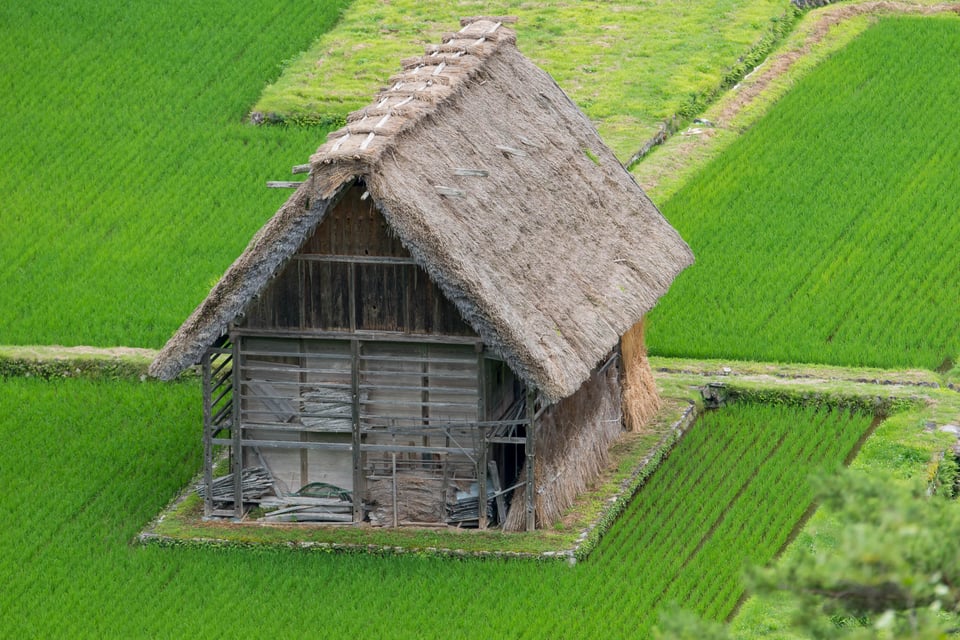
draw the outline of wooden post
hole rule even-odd
[[[429,403],[430,399],[429,388],[430,379],[429,362],[430,355],[428,345],[422,344],[419,349],[419,354],[421,358],[421,376],[420,380],[421,392],[420,396],[421,410],[421,423],[425,426],[429,425],[430,419],[430,410]],[[429,446],[429,437],[426,435],[422,435],[422,443],[424,447]]]
[[[396,463],[396,452],[391,453],[392,459],[392,505],[393,527],[398,528],[398,503],[397,505],[398,496]]]
[[[535,449],[536,413],[534,404],[536,395],[532,387],[528,386],[526,390],[526,415],[527,419],[526,436],[526,488],[525,492],[526,522],[526,531],[535,531],[535,475],[534,471],[535,459]]]
[[[352,454],[353,476],[353,522],[361,522],[363,518],[362,498],[363,488],[363,482],[361,448],[361,431],[359,405],[360,398],[359,385],[360,373],[359,369],[360,357],[360,348],[359,341],[354,338],[351,342],[351,391],[352,403],[351,407],[352,427]]]
[[[307,375],[305,371],[307,364],[305,341],[301,339],[298,346],[299,354],[299,367],[297,394],[302,397],[307,384]],[[309,454],[307,448],[301,448],[299,452],[300,460],[300,483],[301,487],[306,485],[310,482],[309,473]],[[302,442],[310,442],[309,432],[301,431],[298,438]],[[296,409],[302,413],[302,405]],[[301,316],[301,326],[303,326],[303,320]],[[302,283],[302,276],[300,279]]]
[[[479,430],[479,443],[480,447],[477,470],[479,492],[478,527],[483,530],[488,527],[489,515],[487,509],[487,473],[489,453],[489,445],[487,441],[487,427],[481,426]],[[485,422],[487,418],[486,413],[486,406],[484,370],[485,369],[482,345],[478,343],[476,347],[477,353],[477,369],[478,403],[477,411],[478,421]]]
[[[210,517],[213,511],[212,490],[212,476],[213,456],[212,433],[213,428],[212,417],[211,361],[212,357],[211,351],[207,350],[202,358],[203,418],[203,460],[204,468],[203,472],[204,492],[204,517]]]
[[[486,529],[488,525],[487,500],[487,488],[486,484],[488,455],[488,448],[486,442],[486,426],[479,426],[480,446],[479,457],[477,465],[478,486],[479,490],[478,517],[478,527],[481,529]]]
[[[242,480],[243,456],[241,440],[242,440],[240,416],[240,404],[241,400],[240,385],[240,339],[233,342],[233,366],[231,374],[233,383],[233,414],[231,427],[232,437],[233,468],[234,514],[237,519],[243,518]]]

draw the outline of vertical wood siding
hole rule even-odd
[[[300,250],[257,298],[251,302],[239,327],[261,330],[384,331],[403,333],[464,336],[473,334],[458,312],[421,268],[414,263],[409,253],[391,232],[383,217],[374,207],[371,199],[361,200],[362,187],[354,187],[325,218]],[[351,316],[351,298],[356,302]]]

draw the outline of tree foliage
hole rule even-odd
[[[960,633],[960,506],[954,501],[927,495],[925,487],[908,488],[863,474],[848,471],[818,481],[820,506],[829,510],[840,524],[836,538],[829,547],[822,541],[793,550],[772,567],[752,569],[747,577],[752,592],[762,598],[786,592],[794,602],[794,613],[789,625],[798,636],[821,639],[846,638],[948,638]],[[660,638],[702,637],[729,638],[729,631],[675,612],[666,615],[660,626]]]

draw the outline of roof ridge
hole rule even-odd
[[[370,105],[349,113],[346,126],[329,134],[328,139],[310,159],[312,164],[329,164],[345,160],[375,163],[386,150],[392,147],[397,135],[415,126],[427,116],[437,110],[482,68],[485,61],[505,44],[515,45],[516,33],[502,24],[515,22],[517,18],[509,16],[483,17],[461,18],[462,28],[456,32],[442,34],[441,43],[426,46],[423,55],[401,60],[401,71],[389,79],[390,85],[381,89]]]

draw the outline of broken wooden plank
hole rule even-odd
[[[506,504],[500,480],[498,466],[496,460],[489,460],[488,467],[491,483],[494,490],[493,497],[496,501],[497,515],[498,521],[502,524],[506,518]]]
[[[503,145],[496,145],[497,149],[507,154],[519,156],[523,157],[529,155],[524,151],[516,148]]]
[[[436,191],[439,195],[450,197],[463,197],[467,194],[462,190],[451,187],[438,185],[434,187]]]
[[[300,181],[267,181],[265,185],[269,188],[298,188],[304,182]]]
[[[291,174],[300,174],[309,173],[311,168],[311,164],[299,164],[292,167]]]
[[[487,177],[490,173],[484,169],[460,168],[454,168],[454,175],[461,176],[483,177]]]

